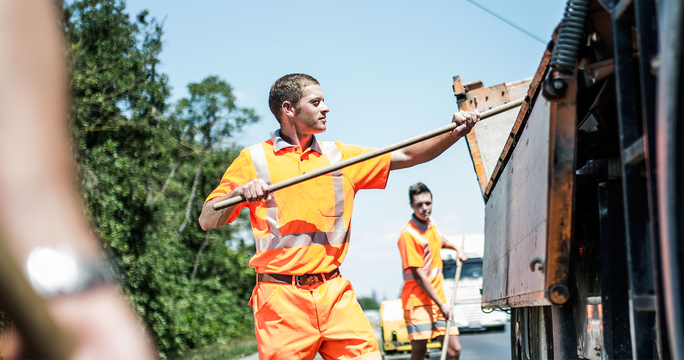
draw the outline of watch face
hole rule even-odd
[[[29,281],[36,292],[41,296],[48,297],[54,296],[60,294],[69,294],[78,288],[79,284],[79,273],[77,257],[73,252],[67,249],[37,248],[31,252],[27,261],[27,272]]]

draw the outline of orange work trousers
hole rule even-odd
[[[410,306],[404,312],[404,317],[407,328],[409,340],[431,340],[439,336],[446,334],[446,320],[440,309],[436,304],[432,303],[431,305]],[[457,335],[460,333],[457,326],[450,326],[450,335]]]
[[[253,307],[255,320],[255,330],[258,343],[260,360],[299,359],[313,360],[317,352],[326,360],[337,359],[341,360],[350,359],[381,359],[374,332],[357,301],[350,282],[341,276],[337,277],[312,286],[300,286],[288,284],[279,284],[259,282],[254,290],[250,303]]]

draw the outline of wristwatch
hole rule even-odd
[[[56,296],[79,293],[96,286],[113,282],[113,272],[107,262],[101,259],[95,262],[87,261],[68,246],[60,246],[58,247],[39,247],[32,250],[28,257],[25,268],[27,279],[36,293],[44,298],[52,298]]]

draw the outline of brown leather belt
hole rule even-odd
[[[327,273],[297,275],[294,275],[265,273],[258,273],[257,278],[258,282],[285,284],[293,284],[300,286],[311,286],[334,278],[340,275],[339,268]]]

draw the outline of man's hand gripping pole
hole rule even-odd
[[[459,124],[453,122],[449,124],[419,135],[404,140],[334,164],[289,179],[269,186],[269,192],[273,192],[335,171],[364,161],[391,152],[423,141],[454,130]],[[492,116],[496,115],[519,106],[524,102],[524,97],[498,107],[485,111],[480,114],[480,121]],[[242,195],[214,203],[212,207],[215,210],[219,210],[245,202],[246,198]]]

